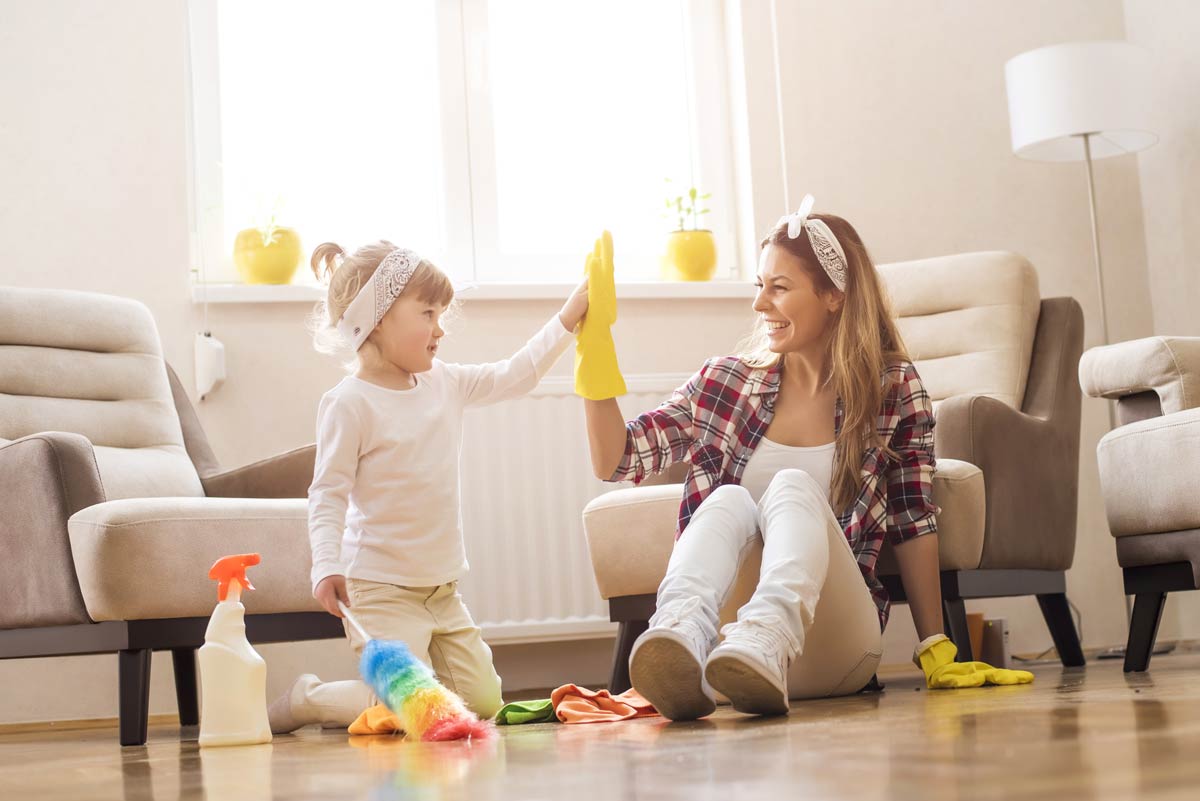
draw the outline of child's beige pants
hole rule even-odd
[[[406,587],[358,579],[347,579],[351,612],[371,637],[405,642],[416,657],[431,666],[443,685],[460,696],[473,712],[483,719],[492,718],[502,705],[501,680],[492,664],[492,654],[457,590],[457,581],[433,587]],[[327,727],[346,727],[378,700],[363,681],[348,680],[331,682],[310,682],[296,687],[291,700],[292,712],[299,723],[319,723]],[[365,643],[349,623],[343,622],[355,654],[360,656]]]

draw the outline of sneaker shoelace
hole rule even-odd
[[[707,640],[699,620],[700,599],[694,596],[689,598],[680,600],[667,605],[655,618],[654,625],[680,629],[686,634],[699,642],[703,642]]]
[[[731,623],[721,630],[727,641],[732,637],[749,641],[762,650],[764,655],[782,653],[790,661],[799,650],[799,642],[784,625],[782,620],[775,616],[764,617]]]

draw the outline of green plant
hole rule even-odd
[[[711,198],[711,193],[699,194],[697,187],[689,187],[686,193],[667,197],[665,201],[666,210],[663,216],[678,220],[677,230],[699,230],[699,216],[710,213],[709,208],[698,208],[702,202]],[[673,188],[671,178],[666,179],[669,191]],[[686,222],[690,217],[691,223],[691,228],[687,229]]]
[[[277,240],[277,229],[284,227],[277,223],[277,218],[282,209],[284,202],[282,195],[277,195],[272,203],[268,219],[264,223],[261,219],[259,223],[252,226],[258,230],[262,238],[263,247],[267,247]]]

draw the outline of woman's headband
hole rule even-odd
[[[808,194],[803,199],[797,211],[780,219],[778,225],[787,224],[787,235],[789,239],[797,239],[802,231],[806,232],[811,246],[821,266],[839,291],[845,291],[848,265],[844,251],[839,241],[825,222],[816,218],[808,219],[815,202],[813,195]]]
[[[338,322],[337,329],[352,345],[356,352],[378,324],[399,295],[403,292],[420,262],[420,257],[412,250],[397,248],[386,256],[370,278],[358,292]]]

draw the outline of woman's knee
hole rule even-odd
[[[715,517],[722,519],[725,523],[736,525],[747,530],[753,530],[757,525],[757,507],[748,490],[741,485],[729,484],[719,486],[712,491],[693,514],[689,529],[699,520]]]
[[[785,468],[775,474],[763,495],[760,504],[765,503],[771,498],[785,493],[790,496],[800,496],[824,498],[824,493],[820,485],[807,471],[797,468]]]
[[[715,488],[701,505],[700,509],[718,506],[740,510],[754,507],[754,502],[748,490],[743,486],[735,484],[725,484]]]

